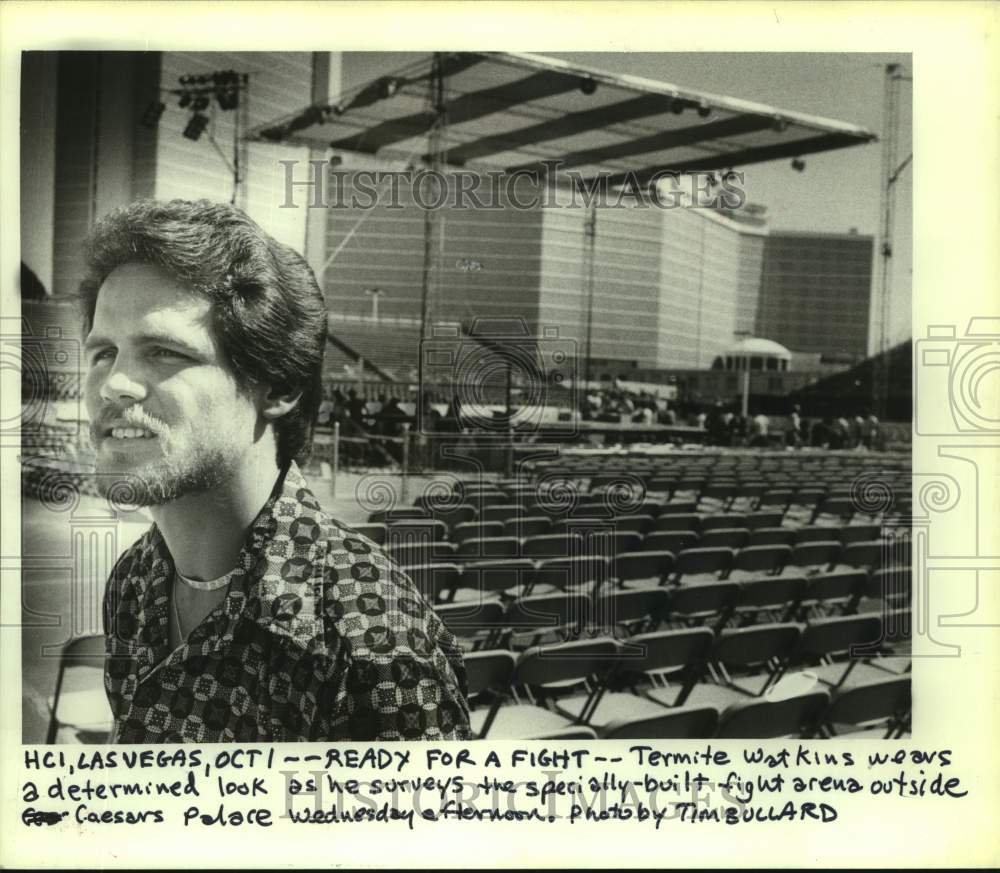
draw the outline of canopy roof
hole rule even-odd
[[[629,174],[643,185],[654,173],[728,169],[771,160],[796,157],[875,141],[874,133],[853,125],[632,76],[613,74],[538,55],[491,52],[441,53],[342,95],[338,103],[312,105],[250,131],[251,138],[261,141],[288,142],[414,163],[433,161],[429,136],[437,117],[431,105],[433,57],[438,57],[443,78],[444,129],[436,158],[445,166],[504,170],[535,169],[545,172],[541,162],[558,160],[587,179],[602,175],[612,183],[625,181]]]

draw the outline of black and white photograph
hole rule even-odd
[[[23,741],[136,743],[559,738],[906,737],[910,731],[910,195],[912,63],[907,55],[437,52],[126,52],[62,50],[21,55],[22,516],[24,536]]]
[[[1000,859],[996,736],[1000,550],[996,534],[1000,311],[995,300],[1000,11],[978,4],[533,2],[46,3],[0,2],[0,415],[0,681],[0,862],[5,866],[449,867],[792,866],[988,866]]]

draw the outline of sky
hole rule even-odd
[[[908,76],[913,71],[908,54],[824,53],[720,53],[576,52],[554,53],[550,56],[611,72],[641,76],[686,88],[765,103],[780,109],[798,111],[864,127],[882,137],[885,65],[897,62]],[[765,205],[772,229],[845,233],[855,227],[859,233],[877,235],[881,221],[880,184],[883,149],[880,142],[805,157],[805,172],[795,172],[787,159],[743,167],[747,200]],[[908,167],[901,172],[897,182],[890,291],[889,338],[893,343],[911,336],[912,230],[912,175]],[[384,52],[363,57],[353,52],[343,71],[345,89],[387,72]],[[912,151],[912,82],[900,82],[899,160],[905,159]],[[402,52],[391,60],[395,70],[419,56]],[[870,348],[875,351],[880,332],[873,313]],[[873,263],[873,295],[878,293],[879,257]]]

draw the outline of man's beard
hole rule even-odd
[[[219,446],[196,449],[174,460],[163,457],[120,472],[98,468],[97,485],[99,493],[116,505],[159,506],[184,496],[203,493],[220,485],[232,477],[234,459]]]

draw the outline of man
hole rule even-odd
[[[119,560],[108,582],[104,606],[108,656],[104,681],[114,717],[113,741],[121,743],[461,739],[469,736],[464,669],[455,641],[412,583],[368,540],[324,514],[300,472],[320,398],[327,311],[311,271],[300,256],[272,239],[234,207],[202,201],[144,201],[115,212],[96,225],[89,245],[89,274],[81,286],[88,371],[85,394],[102,488],[124,482],[135,502],[149,507],[155,523]]]

